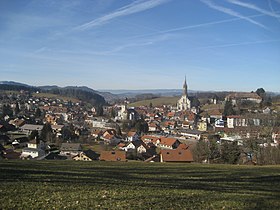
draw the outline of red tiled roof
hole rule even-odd
[[[123,143],[119,143],[118,146],[120,148],[124,147],[126,145]]]
[[[160,142],[161,145],[166,145],[172,147],[173,145],[177,140],[174,138],[161,137],[160,140],[161,144]]]
[[[145,142],[150,141],[154,143],[156,143],[156,141],[160,139],[159,137],[147,135],[145,135],[141,137],[141,140]]]
[[[190,150],[186,149],[188,150],[161,150],[160,154],[161,154],[163,163],[164,162],[193,162],[193,156]]]
[[[107,161],[126,161],[126,152],[122,151],[102,151],[100,156],[100,160]]]
[[[186,150],[190,147],[188,145],[181,143],[183,144],[181,144],[175,149],[178,150]]]
[[[195,114],[193,112],[189,111],[185,111],[184,114],[185,114],[185,118],[186,116],[189,121],[194,121],[195,117]]]
[[[175,125],[175,122],[173,121],[168,121],[164,122],[165,127],[166,126],[171,125]]]

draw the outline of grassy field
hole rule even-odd
[[[176,105],[177,101],[178,101],[179,97],[159,97],[161,98],[150,99],[146,100],[138,101],[134,103],[129,104],[130,107],[149,106],[151,102],[153,106],[171,105]]]
[[[0,161],[0,209],[280,209],[280,166],[241,166],[219,165],[173,164],[145,163],[125,162],[126,163],[100,162],[46,161]]]

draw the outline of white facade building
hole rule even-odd
[[[186,110],[190,110],[191,108],[191,102],[188,97],[187,88],[186,77],[185,80],[183,87],[183,93],[181,97],[178,101],[177,104],[177,108],[179,111]]]

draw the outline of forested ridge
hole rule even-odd
[[[55,94],[63,96],[71,97],[76,98],[82,101],[87,102],[93,105],[103,105],[106,103],[104,98],[93,90],[89,88],[85,87],[73,87],[75,86],[61,88],[61,87],[54,86],[51,88],[43,88],[32,86],[27,85],[19,83],[13,83],[9,84],[0,84],[0,90],[5,91],[24,91],[35,92],[39,91],[39,92]]]

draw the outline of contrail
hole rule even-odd
[[[192,29],[214,25],[231,22],[237,21],[243,19],[239,17],[235,18],[234,18],[222,20],[210,22],[193,25],[180,27],[164,30],[152,33],[140,35],[138,36],[129,37],[132,38],[141,38],[143,37],[156,35],[173,32],[186,30],[191,29]],[[246,16],[246,18],[251,18],[265,16],[264,14],[260,14],[256,15]]]
[[[105,24],[114,19],[119,17],[126,16],[132,14],[141,12],[147,10],[151,9],[165,3],[169,1],[170,0],[153,0],[145,1],[141,0],[143,1],[137,1],[125,6],[120,8],[117,10],[113,12],[96,19],[93,20],[87,23],[81,25],[74,28],[74,30],[85,30],[90,28],[93,27]]]
[[[209,46],[198,48],[195,49],[203,49],[218,48],[230,47],[237,46],[247,45],[258,44],[268,43],[275,42],[279,42],[280,40],[280,39],[275,39],[271,40],[264,40],[249,42],[235,43],[231,44],[217,45]]]
[[[238,18],[246,20],[246,21],[256,25],[263,28],[267,29],[267,27],[260,23],[256,21],[255,21],[252,19],[242,15],[239,13],[228,8],[220,6],[215,4],[209,0],[200,0],[201,2],[205,4],[211,8],[224,13],[232,16],[238,17]]]
[[[256,5],[243,2],[236,0],[226,0],[230,3],[246,8],[254,10],[264,14],[272,17],[279,18],[280,16],[280,15],[276,14],[276,13],[265,10],[256,6]]]

